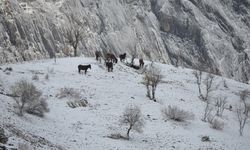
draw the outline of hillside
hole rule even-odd
[[[114,67],[114,72],[107,72],[105,66],[91,58],[77,57],[79,58],[65,58],[57,59],[56,63],[52,60],[47,60],[33,61],[15,64],[1,65],[0,77],[2,93],[10,93],[10,87],[17,81],[22,78],[34,83],[37,88],[43,92],[43,95],[47,100],[50,112],[46,113],[44,118],[37,117],[26,113],[23,117],[19,117],[15,112],[13,107],[15,102],[11,97],[1,94],[0,97],[0,126],[3,126],[9,139],[8,143],[13,145],[8,147],[17,147],[26,143],[26,149],[33,149],[32,147],[39,149],[56,149],[79,150],[85,149],[92,150],[115,149],[125,150],[146,149],[156,149],[181,150],[185,149],[192,150],[218,149],[225,150],[248,150],[250,146],[249,142],[250,136],[250,126],[249,121],[245,127],[243,136],[239,136],[236,110],[236,106],[239,105],[240,99],[237,93],[246,89],[250,89],[249,85],[238,82],[228,79],[224,79],[228,87],[227,89],[223,83],[222,77],[216,76],[215,81],[216,85],[219,85],[216,91],[212,92],[212,100],[221,95],[227,97],[227,108],[232,105],[232,111],[225,109],[224,113],[221,119],[225,124],[223,130],[216,130],[211,128],[209,123],[201,121],[202,116],[205,108],[205,103],[200,100],[196,81],[191,69],[179,68],[164,64],[155,63],[162,71],[164,78],[157,88],[156,93],[156,102],[149,100],[146,96],[146,87],[141,83],[143,76],[140,72],[130,68],[119,62]],[[145,123],[144,132],[140,134],[132,131],[130,140],[114,139],[108,138],[109,134],[116,133],[126,134],[126,127],[119,125],[119,119],[123,112],[126,106],[135,105],[140,106]],[[194,119],[182,122],[178,122],[171,120],[166,120],[161,113],[162,106],[175,105],[184,110],[191,112],[195,115]],[[88,101],[87,107],[70,108],[67,104],[72,98],[64,98],[60,99],[58,96],[60,89],[65,87],[77,89],[83,98]],[[86,75],[78,73],[77,66],[80,64],[91,64],[91,70],[88,70]],[[210,142],[201,142],[202,136],[210,136]],[[12,67],[12,71],[2,72],[7,67]],[[33,81],[35,73],[40,78]],[[45,79],[46,74],[49,74],[49,80]],[[212,114],[216,113],[214,108]]]

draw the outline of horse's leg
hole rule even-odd
[[[87,73],[87,69],[85,69],[85,75]]]

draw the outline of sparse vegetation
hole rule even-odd
[[[88,101],[86,100],[76,100],[72,101],[69,101],[67,102],[68,106],[72,108],[81,107],[86,107],[88,105]]]
[[[243,131],[246,123],[249,117],[248,115],[250,110],[248,108],[245,112],[244,108],[243,108],[240,106],[239,106],[236,111],[237,112],[237,116],[239,124],[239,130],[240,136],[243,136]]]
[[[143,83],[146,87],[147,91],[147,94],[146,94],[149,99],[152,100],[156,101],[155,95],[156,89],[158,85],[162,80],[163,79],[163,75],[161,74],[161,70],[158,68],[157,68],[152,62],[145,71],[145,74],[143,79]]]
[[[81,98],[80,93],[79,91],[73,88],[63,87],[65,88],[61,88],[59,94],[56,96],[61,99],[64,98],[71,98],[79,100]]]
[[[203,116],[202,121],[206,122],[208,117],[209,117],[213,109],[213,108],[210,104],[210,100],[206,100],[205,103],[206,103],[205,106],[204,112]]]
[[[5,134],[4,130],[1,126],[0,129],[0,143],[5,144],[7,143],[8,139],[8,138]]]
[[[39,80],[39,76],[36,74],[35,73],[32,77],[32,80],[37,80],[35,81]]]
[[[225,107],[226,103],[227,103],[226,99],[228,98],[226,97],[218,97],[216,101],[216,104],[215,104],[217,111],[216,110],[216,115],[222,117]]]
[[[142,117],[141,111],[139,107],[137,106],[128,106],[130,107],[126,107],[126,108],[122,116],[121,115],[120,123],[123,125],[127,125],[128,127],[126,137],[129,141],[129,135],[131,130],[133,130],[140,133],[144,130],[141,129],[144,127],[144,119]]]
[[[209,119],[208,120],[209,124],[210,122],[211,128],[218,130],[223,130],[224,126],[224,122],[223,122],[217,118],[213,117],[208,117]]]
[[[168,107],[164,107],[162,110],[163,117],[166,119],[172,119],[172,120],[180,122],[194,119],[194,114],[187,111],[182,110],[176,106],[171,106],[169,105]]]
[[[243,104],[244,108],[244,113],[245,113],[250,110],[250,105],[247,101],[248,96],[250,96],[250,91],[246,90],[244,90],[240,92],[240,99]]]
[[[16,106],[15,106],[18,110],[18,112],[17,112],[19,116],[23,116],[24,112],[28,112],[28,113],[36,115],[42,117],[44,116],[44,113],[49,111],[48,106],[48,105],[45,99],[41,98],[42,92],[36,89],[38,88],[32,84],[25,80],[21,80],[17,82],[16,82],[14,86],[12,86],[12,95],[14,95],[14,97],[13,97],[16,103]]]

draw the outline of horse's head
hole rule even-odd
[[[91,68],[91,65],[89,63],[88,68],[92,69]]]

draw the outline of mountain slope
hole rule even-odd
[[[112,52],[117,55],[126,52],[131,54],[135,51],[139,52],[139,57],[143,57],[146,59],[152,59],[156,61],[180,65],[193,68],[198,68],[247,83],[250,78],[250,65],[249,61],[250,49],[250,44],[249,40],[250,36],[250,0],[217,0],[212,2],[205,0],[122,0],[118,1],[82,0],[55,0],[51,1],[43,0],[34,0],[30,1],[24,0],[3,0],[0,4],[0,49],[2,58],[0,60],[2,63],[44,58],[60,57],[67,55],[71,48],[67,43],[66,34],[67,30],[72,30],[77,27],[73,24],[83,24],[85,21],[84,29],[86,33],[79,46],[79,54],[82,53],[87,56],[93,56],[95,50],[108,51]]]
[[[20,143],[27,143],[29,146],[31,141],[37,149],[88,149],[99,150],[103,149],[210,149],[223,149],[232,150],[237,149],[246,150],[249,148],[250,128],[249,123],[246,124],[243,137],[239,137],[237,119],[235,111],[237,105],[239,105],[239,97],[237,93],[245,89],[250,89],[249,85],[240,83],[233,80],[225,79],[228,89],[223,86],[223,81],[221,77],[216,76],[215,83],[219,85],[217,90],[212,93],[212,100],[219,96],[226,96],[228,102],[226,106],[233,105],[233,112],[226,109],[221,119],[225,124],[223,131],[211,129],[208,123],[201,121],[205,105],[206,104],[198,99],[198,90],[192,70],[179,68],[178,69],[168,65],[155,63],[161,69],[164,76],[163,82],[158,85],[156,93],[157,102],[150,101],[146,96],[146,89],[141,82],[143,75],[119,62],[114,67],[114,72],[108,72],[104,66],[92,58],[80,58],[68,58],[58,59],[56,63],[52,60],[35,61],[17,64],[12,64],[1,66],[1,68],[10,67],[14,69],[9,73],[0,71],[1,82],[2,88],[4,93],[10,93],[10,87],[18,80],[23,78],[34,83],[43,93],[49,104],[50,112],[46,114],[44,118],[41,118],[26,114],[22,117],[18,117],[14,112],[13,106],[15,102],[12,98],[4,95],[0,95],[0,122],[9,137],[9,142],[16,146]],[[107,136],[113,133],[117,133],[126,134],[126,128],[119,125],[119,119],[123,112],[125,107],[131,105],[136,105],[140,107],[146,123],[143,134],[131,132],[131,141],[110,139]],[[195,119],[180,123],[173,121],[164,119],[161,114],[161,108],[168,105],[176,105],[184,110],[194,113]],[[57,95],[63,87],[73,88],[79,91],[82,97],[88,101],[89,105],[85,107],[70,108],[67,103],[71,98],[59,99]],[[88,71],[86,75],[78,73],[77,64],[91,64],[92,68]],[[210,137],[211,142],[202,142],[201,138],[206,135]],[[31,80],[36,73],[40,80]],[[47,73],[49,74],[49,81],[44,78]]]

